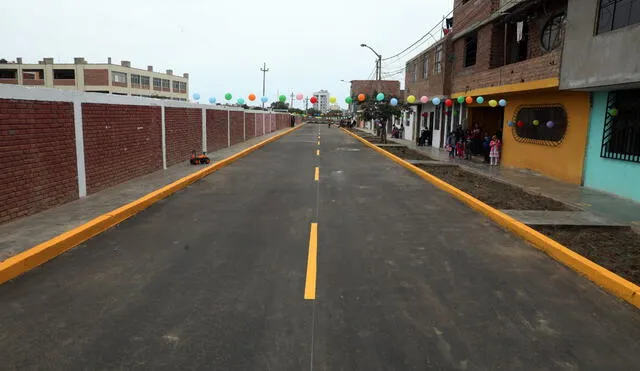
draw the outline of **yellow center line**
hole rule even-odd
[[[317,144],[320,145],[320,141],[318,141]]]
[[[305,300],[316,300],[316,286],[317,264],[317,223],[311,223],[311,229],[310,231],[309,246],[306,279],[304,297]]]
[[[315,170],[315,174],[314,179],[315,181],[319,181],[319,167],[316,167]]]
[[[317,156],[321,155],[320,154],[320,150],[318,148],[316,152]]]

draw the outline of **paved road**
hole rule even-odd
[[[30,273],[0,287],[0,369],[33,370],[498,370],[638,370],[640,314],[429,184],[334,128],[308,125],[148,209],[128,221]],[[308,276],[310,226],[318,222],[316,282]],[[309,283],[316,283],[315,300],[303,299]],[[314,181],[316,165],[320,167],[319,182]]]

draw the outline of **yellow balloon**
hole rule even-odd
[[[330,97],[329,99],[330,103],[335,103],[337,99],[335,98],[337,97]]]
[[[492,107],[496,107],[498,104],[499,103],[495,100],[491,100],[490,99],[489,104]]]
[[[416,97],[412,95],[411,95],[407,97],[407,102],[412,104],[416,101]]]

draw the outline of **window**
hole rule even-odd
[[[640,90],[627,90],[621,91],[610,92],[608,99],[601,151],[601,157],[640,163],[640,105],[637,103],[640,98]]]
[[[442,45],[438,45],[437,47],[436,45],[435,55],[434,59],[435,59],[434,73],[437,74],[441,73],[442,69],[442,60],[441,62],[442,56]]]
[[[415,82],[417,81],[417,75],[418,65],[417,63],[413,63],[412,68],[412,81]]]
[[[112,82],[115,83],[126,84],[127,82],[127,74],[125,73],[113,71],[112,74]]]
[[[141,76],[139,75],[132,74],[131,77],[131,84],[134,85],[140,85]]]
[[[561,143],[565,135],[567,128],[567,117],[566,112],[562,106],[533,106],[531,107],[523,107],[519,109],[513,122],[515,123],[513,127],[514,139],[519,142],[538,144],[552,146],[556,146]],[[517,125],[521,122],[521,126]]]
[[[160,89],[162,86],[162,80],[159,78],[153,78],[153,87],[156,88]]]
[[[17,70],[15,69],[0,69],[0,79],[17,79]]]
[[[187,86],[186,82],[180,82],[180,91],[182,92],[186,92]]]
[[[170,80],[166,79],[163,79],[162,82],[162,88],[165,89],[170,89]]]
[[[563,38],[564,28],[565,14],[560,14],[552,18],[547,22],[543,28],[542,32],[541,39],[542,48],[546,51],[550,51],[560,46],[562,42]]]
[[[597,34],[610,31],[625,27],[633,24],[640,23],[640,0],[600,0],[597,27]]]
[[[429,65],[429,55],[425,55],[424,57],[423,66],[423,77],[424,79],[428,79]]]
[[[57,69],[53,71],[53,78],[56,79],[75,79],[75,70],[71,69]]]
[[[505,44],[507,60],[506,64],[516,63],[527,59],[528,55],[528,46],[529,28],[527,22],[522,21],[519,22],[507,24],[507,29],[506,46]]]
[[[477,34],[472,35],[465,38],[465,50],[464,67],[468,67],[472,66],[476,64],[477,44]]]
[[[144,88],[149,88],[150,84],[150,77],[148,76],[141,76],[140,78],[141,86]]]
[[[179,92],[180,88],[180,83],[177,81],[173,81],[172,84],[173,88],[173,92]]]

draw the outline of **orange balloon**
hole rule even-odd
[[[361,102],[365,101],[366,97],[364,94],[359,94],[358,96],[358,100]]]
[[[467,98],[466,96],[465,102],[468,104],[472,104],[473,102],[473,98],[469,96]]]
[[[250,101],[254,101],[256,99],[256,95],[252,93],[253,94],[249,94],[248,98]]]

